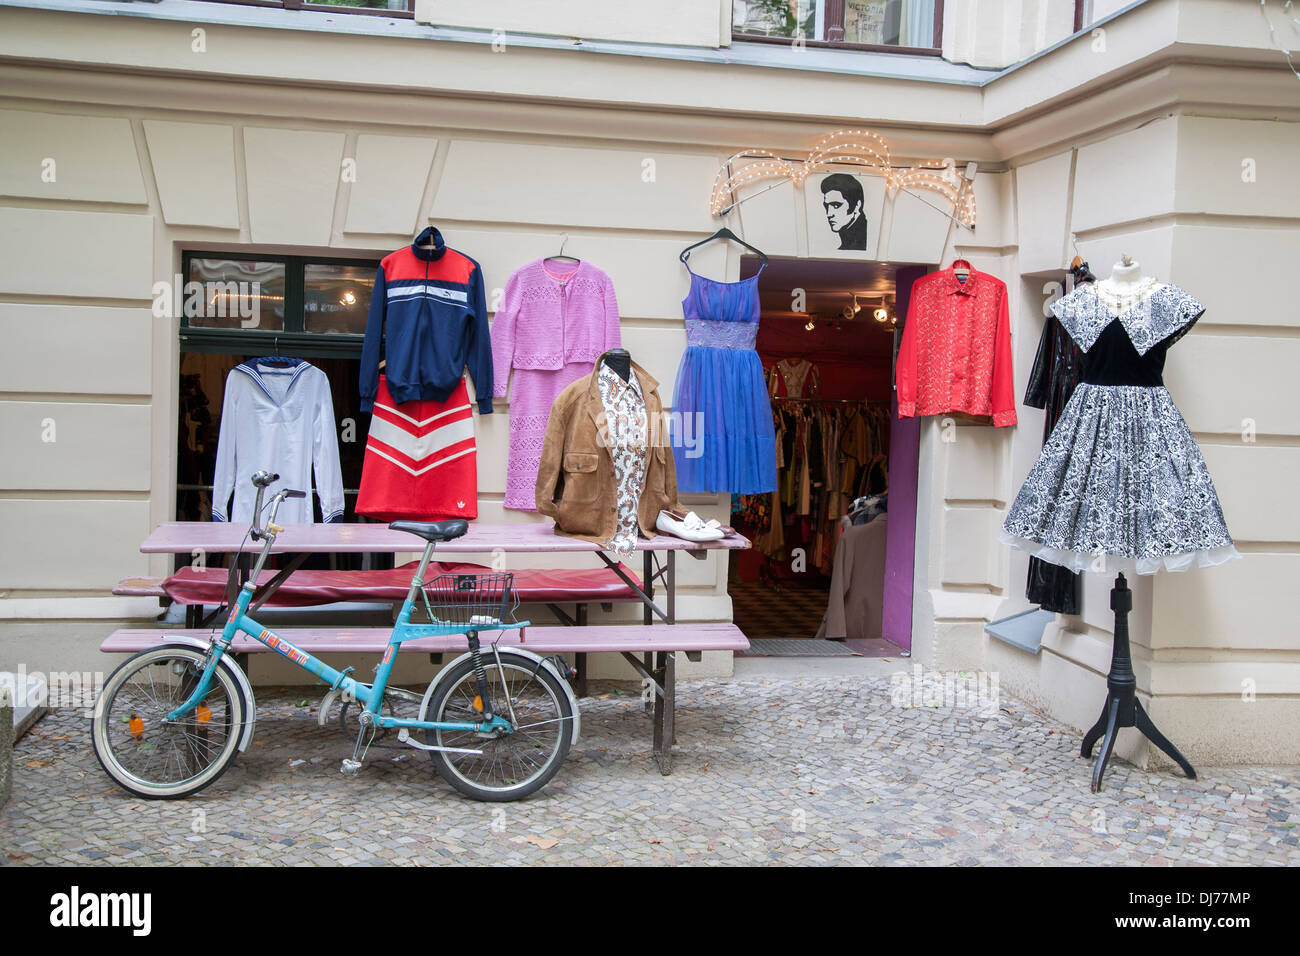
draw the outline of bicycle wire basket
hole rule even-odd
[[[449,634],[471,630],[494,629],[511,626],[519,603],[513,587],[513,573],[442,573],[424,584],[422,589],[423,605],[432,626],[446,629]]]

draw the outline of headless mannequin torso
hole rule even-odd
[[[1140,264],[1125,254],[1113,267],[1109,277],[1095,284],[1094,289],[1105,305],[1115,313],[1128,308],[1148,297],[1164,285],[1153,277],[1143,276]]]
[[[631,360],[629,351],[622,349],[614,349],[605,354],[605,363],[625,381],[629,381]]]

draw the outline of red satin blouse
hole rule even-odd
[[[973,270],[963,283],[950,269],[926,275],[914,282],[898,358],[896,377],[900,417],[916,417],[952,412],[991,417],[995,426],[1015,425],[1016,417],[1009,326],[1008,292],[1005,284],[994,276]]]

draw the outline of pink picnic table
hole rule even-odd
[[[593,552],[638,595],[643,605],[643,625],[652,625],[656,615],[669,625],[675,624],[675,556],[680,550],[702,560],[709,551],[750,548],[750,541],[739,535],[701,544],[662,534],[636,543],[645,560],[643,582],[636,582],[615,559],[591,542],[555,533],[551,521],[508,524],[471,523],[465,536],[436,545],[435,557],[457,554]],[[653,714],[655,755],[663,774],[670,773],[675,722],[675,652],[698,653],[711,648],[734,649],[738,632],[733,625],[716,624],[696,625],[679,629],[617,626],[587,628],[584,612],[579,621],[585,647],[620,653],[656,692],[645,708]],[[257,590],[251,606],[258,607],[313,553],[422,552],[425,540],[375,523],[339,524],[287,525],[272,546],[272,552],[291,556],[283,568]],[[258,545],[247,542],[245,525],[215,522],[170,522],[159,525],[142,543],[141,552],[192,555],[240,554],[254,552]],[[358,640],[370,647],[375,633],[355,629],[335,631],[329,650],[346,650]],[[434,640],[427,649],[434,660],[460,641]],[[585,652],[577,653],[579,693],[585,696]],[[201,607],[187,607],[192,628],[204,624]],[[657,581],[663,580],[665,607],[659,607],[654,599]],[[537,647],[539,637],[516,632],[513,638],[523,647],[530,638]],[[539,639],[545,647],[548,634],[562,633],[545,627]],[[245,641],[235,648],[236,655],[254,648]],[[135,632],[118,632],[118,636],[129,644]],[[233,602],[233,592],[226,593],[227,606]],[[209,620],[223,612],[218,608]]]
[[[453,554],[506,552],[511,553],[592,552],[642,597],[645,624],[650,624],[656,615],[669,624],[675,623],[675,554],[681,550],[702,561],[708,551],[747,549],[752,543],[739,534],[711,542],[694,542],[664,534],[636,542],[644,561],[643,586],[624,574],[617,561],[596,544],[556,533],[550,520],[507,524],[471,523],[465,536],[436,544],[435,557]],[[426,543],[422,539],[375,522],[328,524],[288,525],[272,546],[272,552],[296,556],[278,575],[260,589],[256,599],[259,606],[310,553],[393,553],[422,551]],[[142,553],[199,554],[228,554],[257,548],[246,541],[246,526],[223,522],[165,522],[154,529],[141,546]],[[665,605],[662,609],[655,601],[655,581],[663,580]],[[662,565],[656,558],[663,554]]]

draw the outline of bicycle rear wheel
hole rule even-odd
[[[499,653],[500,667],[490,650],[482,654],[494,710],[514,725],[514,732],[500,738],[471,731],[426,730],[426,742],[435,746],[482,750],[481,755],[434,751],[430,753],[438,773],[460,793],[477,800],[499,802],[521,799],[541,789],[558,771],[573,741],[573,711],[568,694],[551,671],[530,658],[504,650]],[[428,708],[420,719],[441,722],[470,722],[482,719],[482,712],[475,704],[478,692],[472,659],[466,659],[448,674],[440,675]]]
[[[234,760],[250,703],[225,661],[215,670],[209,690],[196,709],[184,718],[171,723],[164,722],[165,715],[188,699],[202,674],[207,654],[189,646],[170,645],[145,651],[125,661],[109,678],[95,708],[92,724],[92,742],[96,756],[107,773],[128,792],[150,799],[175,799],[197,792],[216,780]]]

